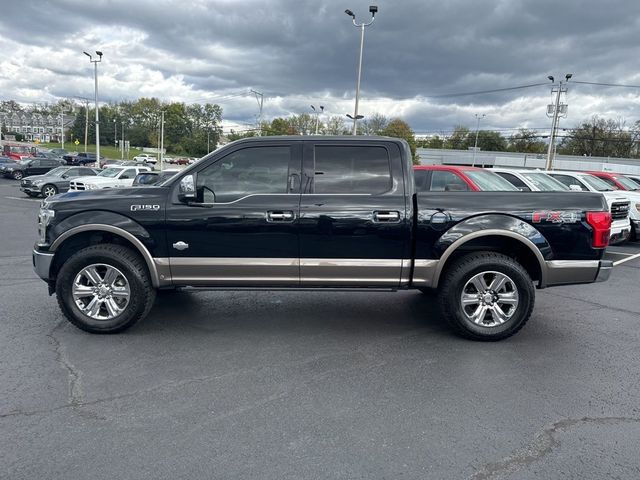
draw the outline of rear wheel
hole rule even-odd
[[[12,177],[16,180],[21,180],[23,177],[23,172],[19,170],[17,170],[13,172]]]
[[[439,302],[442,314],[456,331],[462,336],[475,340],[495,341],[509,337],[521,329],[530,317],[534,306],[535,294],[533,283],[526,270],[517,262],[508,256],[492,252],[476,252],[464,256],[455,261],[446,271],[439,294]]]
[[[155,299],[156,292],[152,286],[146,265],[137,253],[126,247],[108,244],[92,246],[82,249],[67,260],[61,268],[56,281],[56,293],[59,306],[70,322],[79,328],[92,333],[116,333],[125,330],[147,315]]]
[[[41,190],[43,197],[47,198],[57,194],[58,190],[56,186],[51,184],[47,184],[43,186]]]

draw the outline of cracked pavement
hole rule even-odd
[[[163,294],[146,320],[122,335],[94,336],[71,327],[32,270],[30,249],[35,238],[37,201],[7,198],[20,196],[16,182],[0,179],[1,221],[0,300],[2,314],[0,350],[0,479],[174,479],[185,478],[256,479],[383,479],[468,478],[473,479],[594,478],[640,479],[640,356],[637,351],[640,338],[640,259],[617,266],[609,283],[539,290],[533,318],[519,334],[504,342],[485,344],[466,341],[453,336],[437,315],[432,299],[416,292],[356,293],[219,292]]]

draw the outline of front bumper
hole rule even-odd
[[[547,287],[561,285],[582,284],[607,281],[613,268],[613,262],[606,260],[556,260],[546,262],[546,270],[545,281],[543,287]]]
[[[37,275],[42,279],[46,281],[50,281],[50,271],[51,265],[53,261],[54,255],[53,253],[48,253],[40,252],[34,249],[32,255],[34,269]]]
[[[633,233],[635,233],[635,240],[640,239],[640,220],[637,220],[631,219],[631,228]]]
[[[28,185],[30,186],[21,186],[20,189],[22,192],[27,193],[40,194],[42,189],[38,186],[32,185]]]

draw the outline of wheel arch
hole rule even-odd
[[[115,243],[125,245],[135,251],[143,258],[148,269],[153,286],[157,288],[167,283],[164,274],[159,272],[158,266],[150,252],[144,244],[131,233],[121,228],[112,225],[95,223],[76,226],[67,230],[56,238],[52,243],[49,249],[54,255],[50,274],[54,278],[65,259],[80,247],[104,243]]]
[[[545,286],[547,278],[547,268],[545,259],[539,248],[529,238],[509,230],[493,229],[485,229],[466,234],[453,242],[443,252],[433,273],[432,288],[437,287],[443,274],[455,259],[465,254],[476,251],[493,251],[505,254],[517,260],[527,271],[532,279],[536,281],[539,287]]]

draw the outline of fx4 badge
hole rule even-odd
[[[142,205],[131,205],[130,208],[131,211],[157,211],[160,209],[160,205],[157,205],[146,204]]]
[[[532,213],[532,223],[540,223],[544,221],[558,224],[563,223],[576,223],[580,221],[580,213],[576,212],[566,211],[537,211]]]

